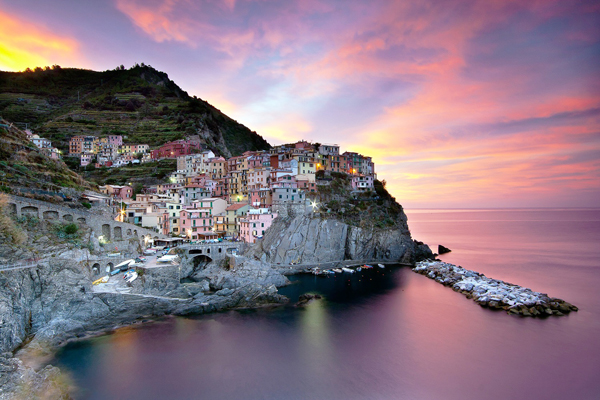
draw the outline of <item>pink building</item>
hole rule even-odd
[[[306,192],[315,192],[317,191],[316,184],[315,182],[305,178],[306,179],[297,179],[297,185],[298,189],[302,189]]]
[[[116,146],[120,146],[123,144],[123,140],[121,135],[110,135],[107,137],[108,143],[108,144]]]
[[[268,188],[263,189],[249,189],[249,198],[250,204],[254,207],[260,207],[264,208],[272,206],[272,191]]]
[[[186,235],[186,237],[193,240],[197,240],[203,238],[202,233],[209,233],[212,231],[213,219],[210,213],[210,209],[204,208],[193,209],[187,208],[180,211],[180,221],[181,233]]]
[[[274,178],[272,173],[271,177],[270,188],[298,188],[298,185],[296,181],[296,177],[290,174],[280,175]]]
[[[268,188],[270,179],[270,168],[264,168],[254,168],[249,170],[247,176],[248,181],[247,185],[248,189],[253,189]]]
[[[351,181],[352,189],[355,190],[368,191],[373,189],[374,188],[373,181],[373,176],[369,175],[365,176],[353,176]]]
[[[277,216],[277,213],[272,213],[266,208],[261,208],[259,209],[253,209],[248,211],[248,213],[244,219],[240,220],[240,238],[247,243],[255,243],[256,239],[261,239],[266,231],[271,225]]]
[[[128,186],[106,185],[99,187],[100,191],[115,200],[126,200],[131,199],[133,195],[133,191],[132,187]]]
[[[159,148],[152,151],[151,153],[152,159],[171,158],[176,158],[180,156],[187,155],[191,154],[200,150],[200,145],[197,143],[184,140],[177,140],[179,141],[170,142],[165,144]]]

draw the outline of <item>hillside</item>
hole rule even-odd
[[[36,147],[33,143],[29,142],[24,132],[4,120],[0,120],[0,191],[9,192],[16,187],[34,189],[51,192],[62,192],[64,187],[80,190],[92,189],[89,183],[80,176],[68,168],[65,163],[60,160],[53,160]]]
[[[319,204],[319,209],[325,211],[324,218],[334,218],[352,226],[368,226],[380,229],[395,228],[401,229],[406,224],[406,219],[403,208],[385,188],[386,183],[375,179],[374,186],[374,191],[360,192],[352,191],[350,176],[346,174],[334,172],[326,175],[321,170],[317,175],[317,182],[318,192],[314,200]]]
[[[38,134],[51,140],[55,146],[67,154],[69,137],[76,135],[91,135],[101,137],[112,134],[123,135],[126,143],[148,143],[152,149],[169,141],[180,139],[192,135],[198,135],[208,148],[225,157],[241,154],[245,151],[270,149],[270,145],[259,135],[227,116],[205,101],[189,95],[168,78],[168,74],[156,70],[149,65],[137,65],[129,69],[119,68],[102,72],[79,69],[55,67],[17,73],[0,71],[0,116],[23,127],[26,122]]]

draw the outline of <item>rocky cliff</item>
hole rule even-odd
[[[349,225],[337,219],[322,215],[318,213],[307,212],[276,219],[262,240],[258,242],[249,250],[249,254],[262,261],[278,264],[313,264],[339,262],[348,260],[410,263],[433,256],[428,246],[412,240],[406,220],[406,215],[402,212],[393,228],[378,228],[362,222],[359,226]]]
[[[39,398],[41,393],[53,393],[51,398],[62,398],[68,394],[68,384],[57,368],[41,365],[34,368],[13,355],[15,351],[27,354],[34,353],[37,360],[45,354],[51,354],[54,347],[68,339],[91,335],[125,324],[169,314],[180,315],[197,314],[241,307],[250,307],[287,302],[286,298],[278,294],[276,285],[286,284],[286,279],[267,265],[254,260],[246,260],[242,257],[232,264],[214,263],[203,268],[197,282],[180,283],[179,267],[170,265],[163,268],[149,269],[125,292],[102,290],[91,284],[99,276],[89,260],[99,256],[93,246],[89,248],[81,245],[90,242],[91,230],[82,228],[78,231],[79,239],[62,238],[55,226],[42,221],[31,228],[16,221],[14,229],[21,229],[26,240],[17,243],[0,230],[0,262],[3,268],[0,272],[0,400],[12,398]],[[34,256],[32,265],[23,265],[17,262]],[[131,248],[124,251],[135,252],[139,243],[130,243]],[[120,274],[110,279],[121,281]]]

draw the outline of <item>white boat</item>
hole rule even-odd
[[[175,255],[167,254],[157,258],[156,262],[168,262],[175,261],[178,256],[179,255],[173,254]]]
[[[378,264],[378,267],[380,268],[384,268],[386,267],[382,264]]]
[[[132,283],[136,278],[137,280],[138,274],[138,273],[134,271],[131,275],[126,281],[128,283]]]
[[[340,273],[343,271],[341,270],[343,269],[335,268],[331,270],[335,273]]]
[[[358,267],[356,270],[357,272],[361,272],[362,271],[362,267]]]
[[[355,271],[349,268],[344,267],[343,266],[342,271],[349,273],[354,273]]]
[[[115,266],[114,267],[115,271],[117,269],[125,270],[131,264],[135,262],[135,260],[134,259],[130,259],[120,263]]]

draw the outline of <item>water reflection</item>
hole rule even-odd
[[[57,363],[73,372],[74,379],[84,388],[77,398],[178,399],[412,399],[527,399],[600,398],[600,347],[597,338],[600,333],[600,304],[596,289],[600,284],[600,271],[596,261],[600,256],[600,231],[589,224],[597,216],[557,218],[556,225],[549,229],[551,216],[520,216],[531,222],[519,223],[517,218],[507,225],[498,214],[477,212],[467,216],[480,222],[455,224],[456,216],[418,214],[428,219],[416,223],[410,215],[414,237],[449,246],[453,251],[443,259],[570,300],[582,308],[565,318],[526,319],[484,309],[454,291],[405,268],[374,270],[352,275],[342,273],[326,279],[312,276],[293,277],[298,283],[280,290],[294,302],[306,291],[324,294],[325,300],[314,301],[304,308],[285,307],[274,310],[254,310],[222,313],[191,318],[169,318],[153,324],[119,330],[115,335],[69,344],[58,356]],[[559,232],[576,232],[577,244]],[[569,258],[569,263],[561,264],[563,258]]]

